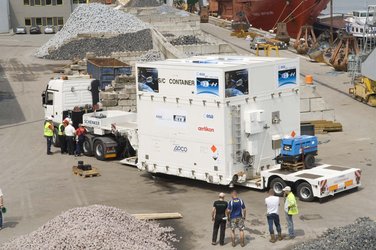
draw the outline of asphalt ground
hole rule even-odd
[[[41,94],[52,74],[51,69],[66,62],[37,59],[33,57],[33,51],[50,37],[45,35],[22,35],[18,36],[0,36],[0,184],[8,211],[4,216],[4,229],[0,231],[0,243],[34,230],[62,212],[74,207],[95,204],[101,204],[119,207],[131,213],[166,212],[180,212],[185,217],[181,220],[163,221],[162,225],[170,225],[174,227],[180,242],[177,249],[232,249],[228,229],[225,247],[210,246],[212,225],[210,214],[212,204],[219,192],[229,193],[229,188],[191,180],[172,177],[153,177],[132,167],[124,166],[115,161],[107,162],[97,161],[93,158],[82,157],[78,158],[61,155],[54,149],[54,155],[47,157],[45,141],[43,137],[43,109],[41,103]],[[300,215],[295,218],[297,237],[294,241],[284,241],[273,244],[268,242],[268,237],[264,202],[265,192],[242,188],[239,191],[247,206],[246,236],[247,248],[260,249],[289,249],[292,244],[315,237],[329,227],[344,225],[353,222],[358,216],[368,216],[375,217],[376,202],[374,198],[376,166],[376,109],[351,99],[346,93],[349,86],[349,77],[344,73],[336,73],[328,66],[310,62],[306,58],[301,58],[301,70],[303,74],[313,74],[317,85],[317,90],[336,111],[336,118],[344,125],[344,132],[320,135],[319,161],[333,164],[359,168],[363,169],[362,186],[358,191],[341,194],[322,203],[316,201],[309,203],[299,202]],[[99,168],[102,176],[83,179],[72,174],[70,169],[78,160],[83,160],[87,163]],[[238,51],[245,54],[249,52],[246,42],[237,38],[230,37],[228,31],[217,27],[207,26],[210,32],[234,44]],[[283,214],[281,217],[283,232],[286,232],[286,223]],[[293,57],[297,56],[290,52],[281,52],[281,56]]]

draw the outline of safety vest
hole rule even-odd
[[[51,137],[53,136],[53,130],[52,130],[48,127],[53,124],[49,123],[51,122],[46,122],[44,128],[44,136]]]
[[[288,208],[289,206],[288,213],[290,215],[294,215],[298,214],[298,211],[296,199],[293,193],[291,192],[290,192],[287,197],[286,200],[287,198]]]
[[[58,135],[61,136],[64,134],[62,130],[62,129],[64,126],[62,122],[60,125],[59,123],[58,131]]]

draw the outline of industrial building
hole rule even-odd
[[[0,33],[5,33],[9,32],[10,26],[10,19],[9,4],[9,0],[0,0]]]

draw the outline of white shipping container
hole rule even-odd
[[[150,172],[170,174],[224,185],[228,185],[236,177],[238,182],[247,182],[259,178],[262,170],[275,168],[274,158],[280,150],[272,147],[272,138],[280,138],[300,131],[299,106],[299,59],[244,57],[194,57],[189,59],[173,60],[137,64],[138,106],[139,168]]]

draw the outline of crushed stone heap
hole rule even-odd
[[[139,220],[122,210],[117,208],[100,205],[93,205],[91,206],[74,208],[65,212],[51,220],[32,233],[17,238],[0,246],[0,249],[16,250],[37,249],[63,249],[67,250],[80,249],[121,249],[144,250],[148,249],[159,250],[166,250],[175,249],[172,244],[176,240],[171,228],[160,227],[157,223],[152,223]]]

